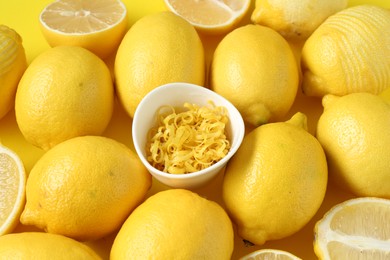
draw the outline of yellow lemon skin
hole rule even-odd
[[[345,9],[331,16],[319,26],[311,36],[306,41],[302,49],[302,69],[303,77],[302,88],[304,93],[309,96],[317,96],[321,97],[327,94],[342,95],[358,92],[366,92],[378,94],[386,88],[390,86],[390,61],[388,58],[390,55],[390,33],[388,29],[390,26],[390,12],[386,9],[381,7],[368,5],[361,5]]]
[[[140,101],[148,92],[161,85],[172,82],[185,82],[200,85],[204,85],[205,73],[205,61],[203,45],[196,31],[192,25],[184,19],[169,11],[165,11],[145,16],[136,22],[125,35],[119,47],[116,55],[114,67],[116,88],[117,94],[122,105],[130,116],[133,117],[136,108]]]
[[[347,7],[348,0],[327,0],[329,1],[311,0],[291,1],[285,0],[256,0],[255,5],[255,9],[251,16],[251,20],[256,24],[267,26],[277,31],[286,38],[292,40],[297,39],[301,39],[303,40],[310,36],[325,19],[339,11]]]
[[[110,259],[114,260],[121,259],[230,259],[233,251],[234,236],[232,224],[228,216],[222,207],[218,204],[212,201],[206,199],[191,191],[182,189],[171,189],[154,194],[133,211],[120,230],[113,244],[110,255]]]
[[[26,225],[34,225],[50,233],[56,233],[80,240],[94,240],[102,237],[120,228],[120,227],[132,210],[142,202],[146,193],[151,185],[151,177],[134,152],[121,143],[105,137],[93,136],[86,136],[72,138],[54,147],[43,155],[31,170],[26,187],[26,205],[21,217],[21,222]]]
[[[385,90],[381,92],[378,96],[379,96],[385,100],[386,102],[390,104],[390,88],[386,88]]]
[[[45,51],[32,61],[19,82],[15,103],[15,110],[17,123],[23,135],[27,141],[36,146],[46,150],[61,142],[76,136],[87,135],[99,135],[103,133],[112,116],[114,100],[114,88],[109,69],[103,61],[91,52],[81,47],[71,46],[58,46]]]
[[[22,39],[18,33],[12,29],[4,25],[0,25],[0,119],[4,117],[13,107],[15,98],[16,91],[19,81],[27,67],[27,63],[26,56],[24,48],[22,44]]]
[[[67,237],[59,235],[40,232],[25,232],[23,233],[16,233],[0,236],[0,259],[59,259],[67,260],[65,259],[84,260],[97,260],[102,258],[95,253],[92,249],[82,243]]]
[[[266,241],[284,238],[295,233],[305,226],[318,210],[324,198],[327,185],[327,164],[325,154],[320,144],[315,137],[307,132],[306,115],[297,112],[289,121],[265,124],[257,128],[244,137],[243,143],[227,165],[223,182],[223,199],[229,214],[238,228],[238,234],[244,239],[258,245],[263,245]]]
[[[345,189],[359,196],[370,196],[386,198],[390,199],[390,166],[389,162],[390,154],[390,105],[385,100],[378,96],[370,93],[353,93],[342,97],[331,95],[326,95],[323,99],[324,113],[319,117],[316,134],[317,138],[323,146],[327,156],[329,165],[329,172],[331,179]]]
[[[299,75],[296,61],[293,53],[287,41],[279,34],[275,31],[267,27],[253,24],[241,27],[231,32],[224,37],[216,48],[211,65],[210,78],[210,88],[226,98],[235,105],[242,115],[245,122],[255,126],[280,119],[288,112],[294,102],[298,87],[299,81]]]

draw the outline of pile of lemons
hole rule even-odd
[[[110,255],[112,259],[143,259],[147,258],[178,259],[231,259],[234,247],[234,232],[249,243],[263,245],[266,241],[282,239],[299,231],[311,220],[323,203],[329,180],[357,197],[334,207],[316,224],[314,248],[318,258],[325,259],[364,255],[379,257],[389,254],[390,178],[390,42],[390,11],[374,5],[347,6],[347,1],[309,1],[257,0],[252,9],[250,1],[192,1],[165,0],[168,11],[147,15],[129,27],[126,6],[119,0],[88,2],[81,8],[78,0],[68,1],[59,0],[45,7],[39,18],[42,31],[51,47],[28,64],[21,38],[17,32],[4,25],[0,26],[0,119],[14,108],[17,124],[26,141],[45,151],[30,172],[26,173],[19,155],[0,145],[0,258],[10,256],[17,251],[22,255],[43,258],[65,255],[79,259],[100,259],[99,255],[79,241],[96,240],[117,232]],[[102,136],[112,117],[115,97],[131,118],[144,96],[156,87],[170,82],[186,82],[208,87],[231,101],[242,114],[248,129],[242,145],[226,167],[222,185],[222,205],[188,190],[168,189],[146,198],[153,180],[133,150],[116,140]],[[300,90],[307,96],[313,96],[322,100],[323,109],[314,134],[309,133],[306,115],[300,112],[288,116]],[[208,61],[202,38],[210,34],[222,37]],[[289,253],[276,250],[259,250],[246,257],[276,257],[299,258]],[[19,222],[46,231],[10,234]],[[353,244],[357,235],[364,246],[364,250]],[[109,56],[116,58],[111,67],[106,61]],[[367,232],[375,227],[386,232]]]

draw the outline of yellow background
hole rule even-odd
[[[39,29],[38,17],[41,10],[52,1],[44,0],[18,0],[6,1],[2,0],[0,4],[0,24],[4,24],[14,29],[22,36],[28,62],[30,62],[43,51],[49,48]],[[235,236],[235,248],[232,259],[237,259],[241,256],[261,248],[272,248],[286,250],[304,259],[316,259],[313,250],[313,228],[316,221],[333,205],[346,199],[353,197],[352,195],[341,191],[330,182],[323,205],[313,219],[302,230],[290,237],[276,241],[270,241],[262,246],[255,246],[247,247],[239,237]],[[30,171],[36,161],[44,152],[25,141],[18,128],[15,119],[14,111],[10,111],[6,117],[0,120],[0,142],[17,152],[24,162],[27,173]],[[131,137],[131,120],[118,103],[116,103],[114,115],[104,135],[115,139],[133,148]],[[309,132],[314,133],[317,120],[322,111],[320,99],[306,97],[298,93],[296,101],[286,119],[299,110],[308,116]],[[128,10],[130,26],[140,18],[149,14],[165,10],[163,0],[124,0]],[[221,197],[221,187],[223,172],[221,172],[218,177],[205,187],[194,191],[200,194],[223,205]],[[110,247],[116,233],[97,241],[87,243],[99,253],[104,259],[108,259]],[[206,55],[206,60],[209,64],[215,48],[224,35],[214,36],[200,35],[205,47]],[[390,2],[386,0],[351,0],[350,5],[369,3],[375,4],[390,8]],[[149,192],[149,196],[161,190],[169,188],[154,181],[152,188]],[[32,227],[26,227],[19,225],[14,232],[37,230]],[[249,16],[255,4],[252,2],[251,8],[241,24],[250,23]],[[112,67],[114,56],[106,60],[108,65]],[[299,54],[299,44],[294,44],[294,48]]]

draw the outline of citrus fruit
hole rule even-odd
[[[101,135],[111,119],[114,102],[114,88],[109,69],[103,61],[91,52],[81,47],[73,46],[59,46],[47,50],[34,59],[24,73],[19,83],[16,95],[15,108],[17,123],[26,140],[36,146],[46,150],[63,141],[76,136],[85,135]]]
[[[362,197],[347,200],[336,205],[325,214],[322,219],[317,222],[315,226],[315,234],[314,249],[316,254],[321,260],[330,259],[388,259],[390,255],[390,200],[371,197]]]
[[[320,144],[314,136],[307,132],[307,126],[306,115],[297,112],[292,118],[285,122],[269,123],[258,127],[245,136],[240,148],[228,163],[223,181],[223,198],[228,212],[232,219],[236,223],[240,237],[256,245],[261,245],[270,240],[281,239],[293,234],[305,226],[318,210],[324,198],[327,185],[327,164],[325,154]]]
[[[183,82],[192,83],[198,85],[203,85],[205,76],[205,62],[203,45],[195,29],[187,21],[171,12],[167,11],[148,15],[137,21],[126,34],[118,49],[115,61],[115,73],[117,94],[122,105],[130,116],[133,117],[136,107],[144,96],[153,89],[161,85],[172,82]]]
[[[378,95],[383,98],[386,102],[390,103],[390,87],[388,88],[387,88]]]
[[[150,197],[133,211],[119,231],[114,241],[109,258],[113,260],[121,259],[230,259],[233,251],[234,236],[232,224],[228,216],[222,207],[218,204],[212,201],[206,199],[191,191],[182,189],[171,189],[156,193]]]
[[[390,86],[390,60],[386,57],[390,57],[390,32],[388,29],[390,25],[390,13],[387,9],[376,6],[368,5],[361,5],[347,8],[331,16],[321,24],[305,42],[302,49],[302,69],[303,77],[302,88],[305,94],[309,96],[323,96],[326,94],[343,95],[356,92],[368,92],[376,94],[381,92],[386,88]]]
[[[237,25],[243,18],[247,12],[250,6],[250,0],[228,0],[230,1],[210,0],[201,1],[195,0],[187,0],[183,1],[175,0],[164,0],[165,3],[169,10],[182,17],[192,24],[197,29],[201,32],[213,34],[218,34],[225,33],[237,26]]]
[[[353,6],[360,5],[368,4],[380,6],[387,8],[390,8],[390,2],[381,0],[349,0],[348,3],[349,6]]]
[[[0,236],[4,234],[9,233],[14,229],[19,222],[19,218],[24,206],[25,200],[25,191],[26,175],[23,163],[19,157],[15,152],[4,146],[0,143],[0,218]]]
[[[56,0],[47,5],[41,12],[39,18],[42,33],[47,41],[52,47],[62,45],[81,46],[91,51],[100,57],[105,58],[116,51],[127,29],[128,20],[126,6],[119,0]]]
[[[255,7],[251,17],[252,22],[266,26],[267,26],[277,31],[285,37],[289,39],[305,39],[313,33],[313,32],[326,18],[347,7],[348,1],[346,0],[331,0],[325,1],[315,0],[317,1],[309,0],[298,1],[278,0],[256,0]]]
[[[261,249],[256,251],[255,251],[244,256],[245,257],[240,258],[240,260],[300,260],[300,258],[288,252],[282,250],[270,249]]]
[[[370,196],[390,198],[390,165],[388,161],[390,157],[390,104],[385,101],[382,97],[369,93],[353,93],[341,97],[332,95],[326,95],[322,101],[324,107],[324,111],[318,121],[316,135],[326,153],[329,166],[329,173],[332,180],[345,189],[359,196]]]
[[[50,233],[60,234],[80,240],[94,240],[102,237],[118,229],[133,209],[140,204],[151,185],[151,176],[144,167],[135,153],[124,145],[112,139],[96,136],[84,136],[70,139],[59,144],[48,151],[39,159],[30,172],[26,187],[26,205],[20,219],[23,224],[36,226]]]
[[[14,104],[15,95],[16,91],[19,81],[27,67],[27,63],[26,56],[24,48],[22,44],[22,39],[18,33],[14,30],[4,25],[0,25],[0,119],[3,117],[13,108]]]
[[[101,259],[92,249],[82,243],[67,237],[59,235],[40,232],[24,232],[22,233],[16,233],[0,236],[0,259],[59,259],[90,260],[96,260]]]
[[[211,89],[228,99],[241,113],[245,122],[255,126],[268,122],[280,120],[289,110],[293,103],[297,92],[299,80],[299,74],[295,57],[287,41],[279,34],[275,31],[267,27],[253,24],[241,27],[234,30],[225,36],[217,46],[213,56],[210,74],[210,85]]]

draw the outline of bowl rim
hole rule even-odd
[[[210,173],[223,167],[231,158],[239,148],[245,135],[245,124],[241,114],[235,106],[231,102],[221,95],[204,86],[185,82],[173,82],[158,86],[146,94],[136,108],[133,119],[132,136],[134,146],[139,158],[146,167],[155,174],[162,177],[167,178],[180,180],[185,179],[190,179]],[[230,148],[228,153],[220,160],[207,168],[195,172],[182,174],[174,174],[161,171],[152,166],[147,160],[142,149],[138,143],[136,136],[136,128],[133,124],[137,124],[140,116],[139,113],[141,107],[143,107],[150,97],[156,95],[160,95],[160,92],[172,91],[172,89],[182,88],[183,86],[204,92],[212,99],[213,96],[224,101],[229,107],[224,106],[229,110],[229,114],[235,114],[237,118],[235,119],[234,126],[239,129],[235,144],[235,145]],[[230,123],[230,116],[229,121]]]

